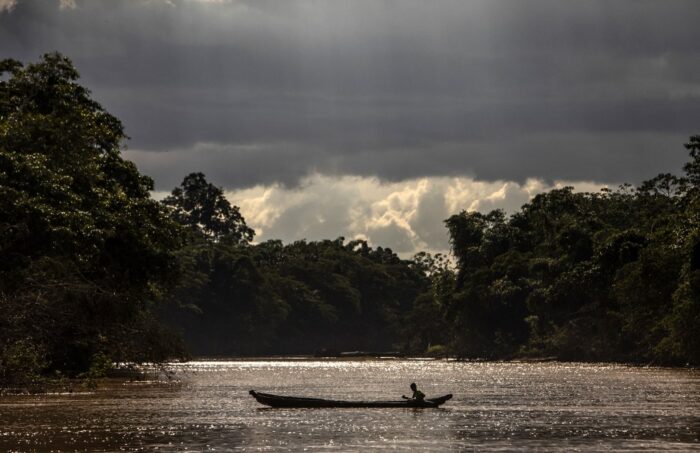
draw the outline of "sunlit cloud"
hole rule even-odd
[[[354,176],[332,176],[315,174],[303,179],[299,187],[294,188],[273,184],[226,192],[227,198],[234,204],[239,206],[248,224],[257,231],[257,240],[278,239],[288,242],[300,239],[317,240],[343,236],[347,239],[364,239],[375,246],[389,247],[403,256],[409,256],[421,250],[445,253],[448,249],[448,237],[443,220],[462,210],[486,212],[495,209],[502,209],[511,214],[537,194],[552,189],[570,185],[582,191],[597,191],[608,185],[591,182],[557,181],[550,185],[541,180],[531,179],[521,184],[510,181],[478,181],[464,177],[441,177],[421,178],[391,183],[383,182],[377,178]]]
[[[0,0],[0,13],[5,12],[3,11],[10,12],[19,4],[20,0]],[[57,0],[58,5],[60,10],[73,9],[77,8],[76,0]],[[45,1],[49,4],[49,0]]]
[[[8,12],[12,11],[12,10],[16,5],[17,4],[17,0],[0,0],[0,13],[7,11]]]
[[[61,10],[70,9],[76,9],[77,5],[75,0],[59,0],[59,6]]]
[[[130,138],[125,156],[154,180],[159,197],[174,187],[190,172],[203,172],[211,182],[225,189],[259,233],[258,238],[307,239],[362,237],[405,253],[418,249],[444,250],[447,240],[442,220],[461,209],[484,211],[500,208],[512,213],[535,194],[572,180],[579,189],[623,182],[638,183],[660,172],[679,172],[687,155],[681,144],[696,130],[700,109],[699,9],[696,0],[666,2],[533,0],[526,2],[444,0],[437,5],[422,1],[355,0],[348,2],[231,0],[0,0],[0,51],[5,56],[28,62],[56,49],[72,58],[95,99],[122,121]]]

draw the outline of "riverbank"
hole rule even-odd
[[[601,361],[565,360],[553,356],[533,357],[517,357],[505,359],[472,359],[444,356],[439,357],[420,355],[381,356],[372,354],[364,355],[351,355],[321,356],[309,354],[301,354],[297,355],[228,356],[197,356],[187,362],[208,361],[324,361],[356,361],[360,360],[399,361],[403,360],[410,361],[440,361],[468,363],[573,363],[587,365],[598,365],[623,366],[647,368],[692,369],[690,370],[700,369],[700,367],[689,364],[682,365],[645,362]]]
[[[155,366],[142,366],[117,367],[100,376],[76,377],[68,377],[42,376],[28,381],[11,383],[0,387],[0,396],[13,395],[69,394],[90,392],[102,387],[121,384],[127,382],[143,382],[151,380],[175,380],[175,371],[167,369],[167,364]]]

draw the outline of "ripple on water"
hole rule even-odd
[[[393,360],[251,360],[199,361],[169,365],[177,379],[141,381],[104,386],[90,393],[11,396],[0,397],[0,450],[102,451],[152,449],[167,451],[285,450],[360,451],[390,447],[399,450],[429,449],[433,450],[466,449],[489,451],[529,448],[547,451],[567,449],[606,450],[698,450],[700,426],[700,372],[694,370],[631,367],[620,365],[563,363],[524,363]],[[290,395],[322,396],[340,399],[392,399],[408,392],[407,384],[415,380],[428,395],[452,393],[456,396],[441,409],[271,409],[260,406],[246,393],[250,389]]]

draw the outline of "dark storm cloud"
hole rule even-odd
[[[106,0],[75,1],[77,8],[59,8],[59,1],[19,0],[11,11],[0,12],[0,55],[30,61],[47,51],[58,50],[74,59],[86,83],[103,104],[124,121],[131,139],[129,155],[164,188],[172,187],[189,171],[202,170],[220,185],[239,187],[276,182],[292,184],[308,173],[375,175],[392,181],[421,176],[466,175],[482,179],[524,180],[529,178],[636,182],[658,171],[676,171],[685,157],[680,143],[691,133],[696,133],[700,114],[700,5],[696,0],[589,2],[533,1],[412,2],[384,1],[319,2],[304,1]]]

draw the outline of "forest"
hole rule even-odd
[[[660,174],[640,184],[582,194],[570,186],[537,195],[516,212],[461,212],[441,220],[449,233],[452,257],[422,253],[404,260],[390,249],[340,237],[319,241],[257,241],[241,213],[203,173],[190,173],[162,202],[151,198],[154,182],[121,156],[127,137],[122,123],[91,98],[91,93],[78,83],[79,74],[69,59],[53,52],[32,65],[12,60],[0,61],[0,386],[58,377],[101,376],[117,363],[154,363],[197,356],[243,356],[281,354],[334,354],[341,351],[396,351],[403,354],[491,360],[547,357],[577,361],[609,361],[664,365],[700,365],[700,135],[691,136],[684,147],[690,158],[678,174]]]

